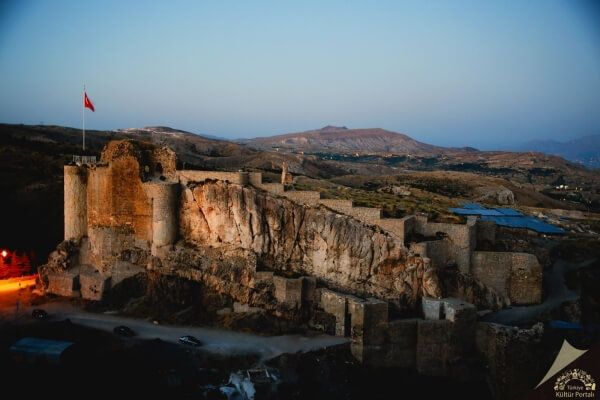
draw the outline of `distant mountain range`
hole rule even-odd
[[[591,168],[600,168],[600,134],[598,135],[590,135],[582,137],[565,142],[561,142],[550,140],[543,140],[531,141],[517,147],[515,150],[524,151],[529,151],[542,152],[547,154],[558,155],[571,161],[579,163]]]

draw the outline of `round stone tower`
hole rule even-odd
[[[87,167],[74,165],[64,165],[64,240],[75,239],[79,239],[87,235]]]
[[[179,184],[174,182],[146,182],[144,185],[148,196],[152,204],[152,244],[151,251],[153,255],[157,255],[161,249],[168,249],[176,242],[178,227],[177,209],[178,205],[178,190]]]

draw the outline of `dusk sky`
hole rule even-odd
[[[97,112],[86,112],[86,128],[109,129],[160,125],[229,138],[264,136],[312,129],[331,124],[356,128],[379,127],[407,134],[419,140],[437,145],[468,146],[483,148],[501,147],[534,139],[564,140],[600,132],[600,23],[597,5],[576,0],[554,1],[352,1],[52,1],[2,1],[0,7],[0,122],[81,126],[82,86],[85,82]]]

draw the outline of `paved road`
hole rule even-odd
[[[589,260],[585,262],[575,264],[567,262],[563,260],[558,260],[550,271],[544,273],[544,288],[547,292],[545,301],[539,305],[525,306],[515,306],[486,315],[483,320],[488,322],[492,322],[509,325],[518,325],[527,323],[535,319],[543,313],[559,306],[566,301],[575,300],[579,298],[579,293],[568,288],[565,282],[565,274],[570,271],[576,270],[592,264],[596,260]]]
[[[69,318],[73,322],[85,326],[111,332],[115,326],[125,325],[134,330],[140,339],[151,339],[158,338],[167,342],[178,343],[178,337],[185,335],[192,335],[204,342],[203,349],[211,352],[225,354],[258,354],[264,360],[286,353],[306,352],[347,343],[348,339],[326,335],[308,336],[296,335],[264,336],[203,327],[194,327],[157,325],[145,320],[129,318],[116,315],[85,312],[68,303],[55,302],[38,306],[48,311],[52,318],[57,319]]]

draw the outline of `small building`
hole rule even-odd
[[[25,337],[14,343],[9,349],[10,354],[14,361],[22,363],[35,364],[59,364],[63,362],[65,357],[71,350],[74,343],[67,341],[61,341],[29,337]]]

